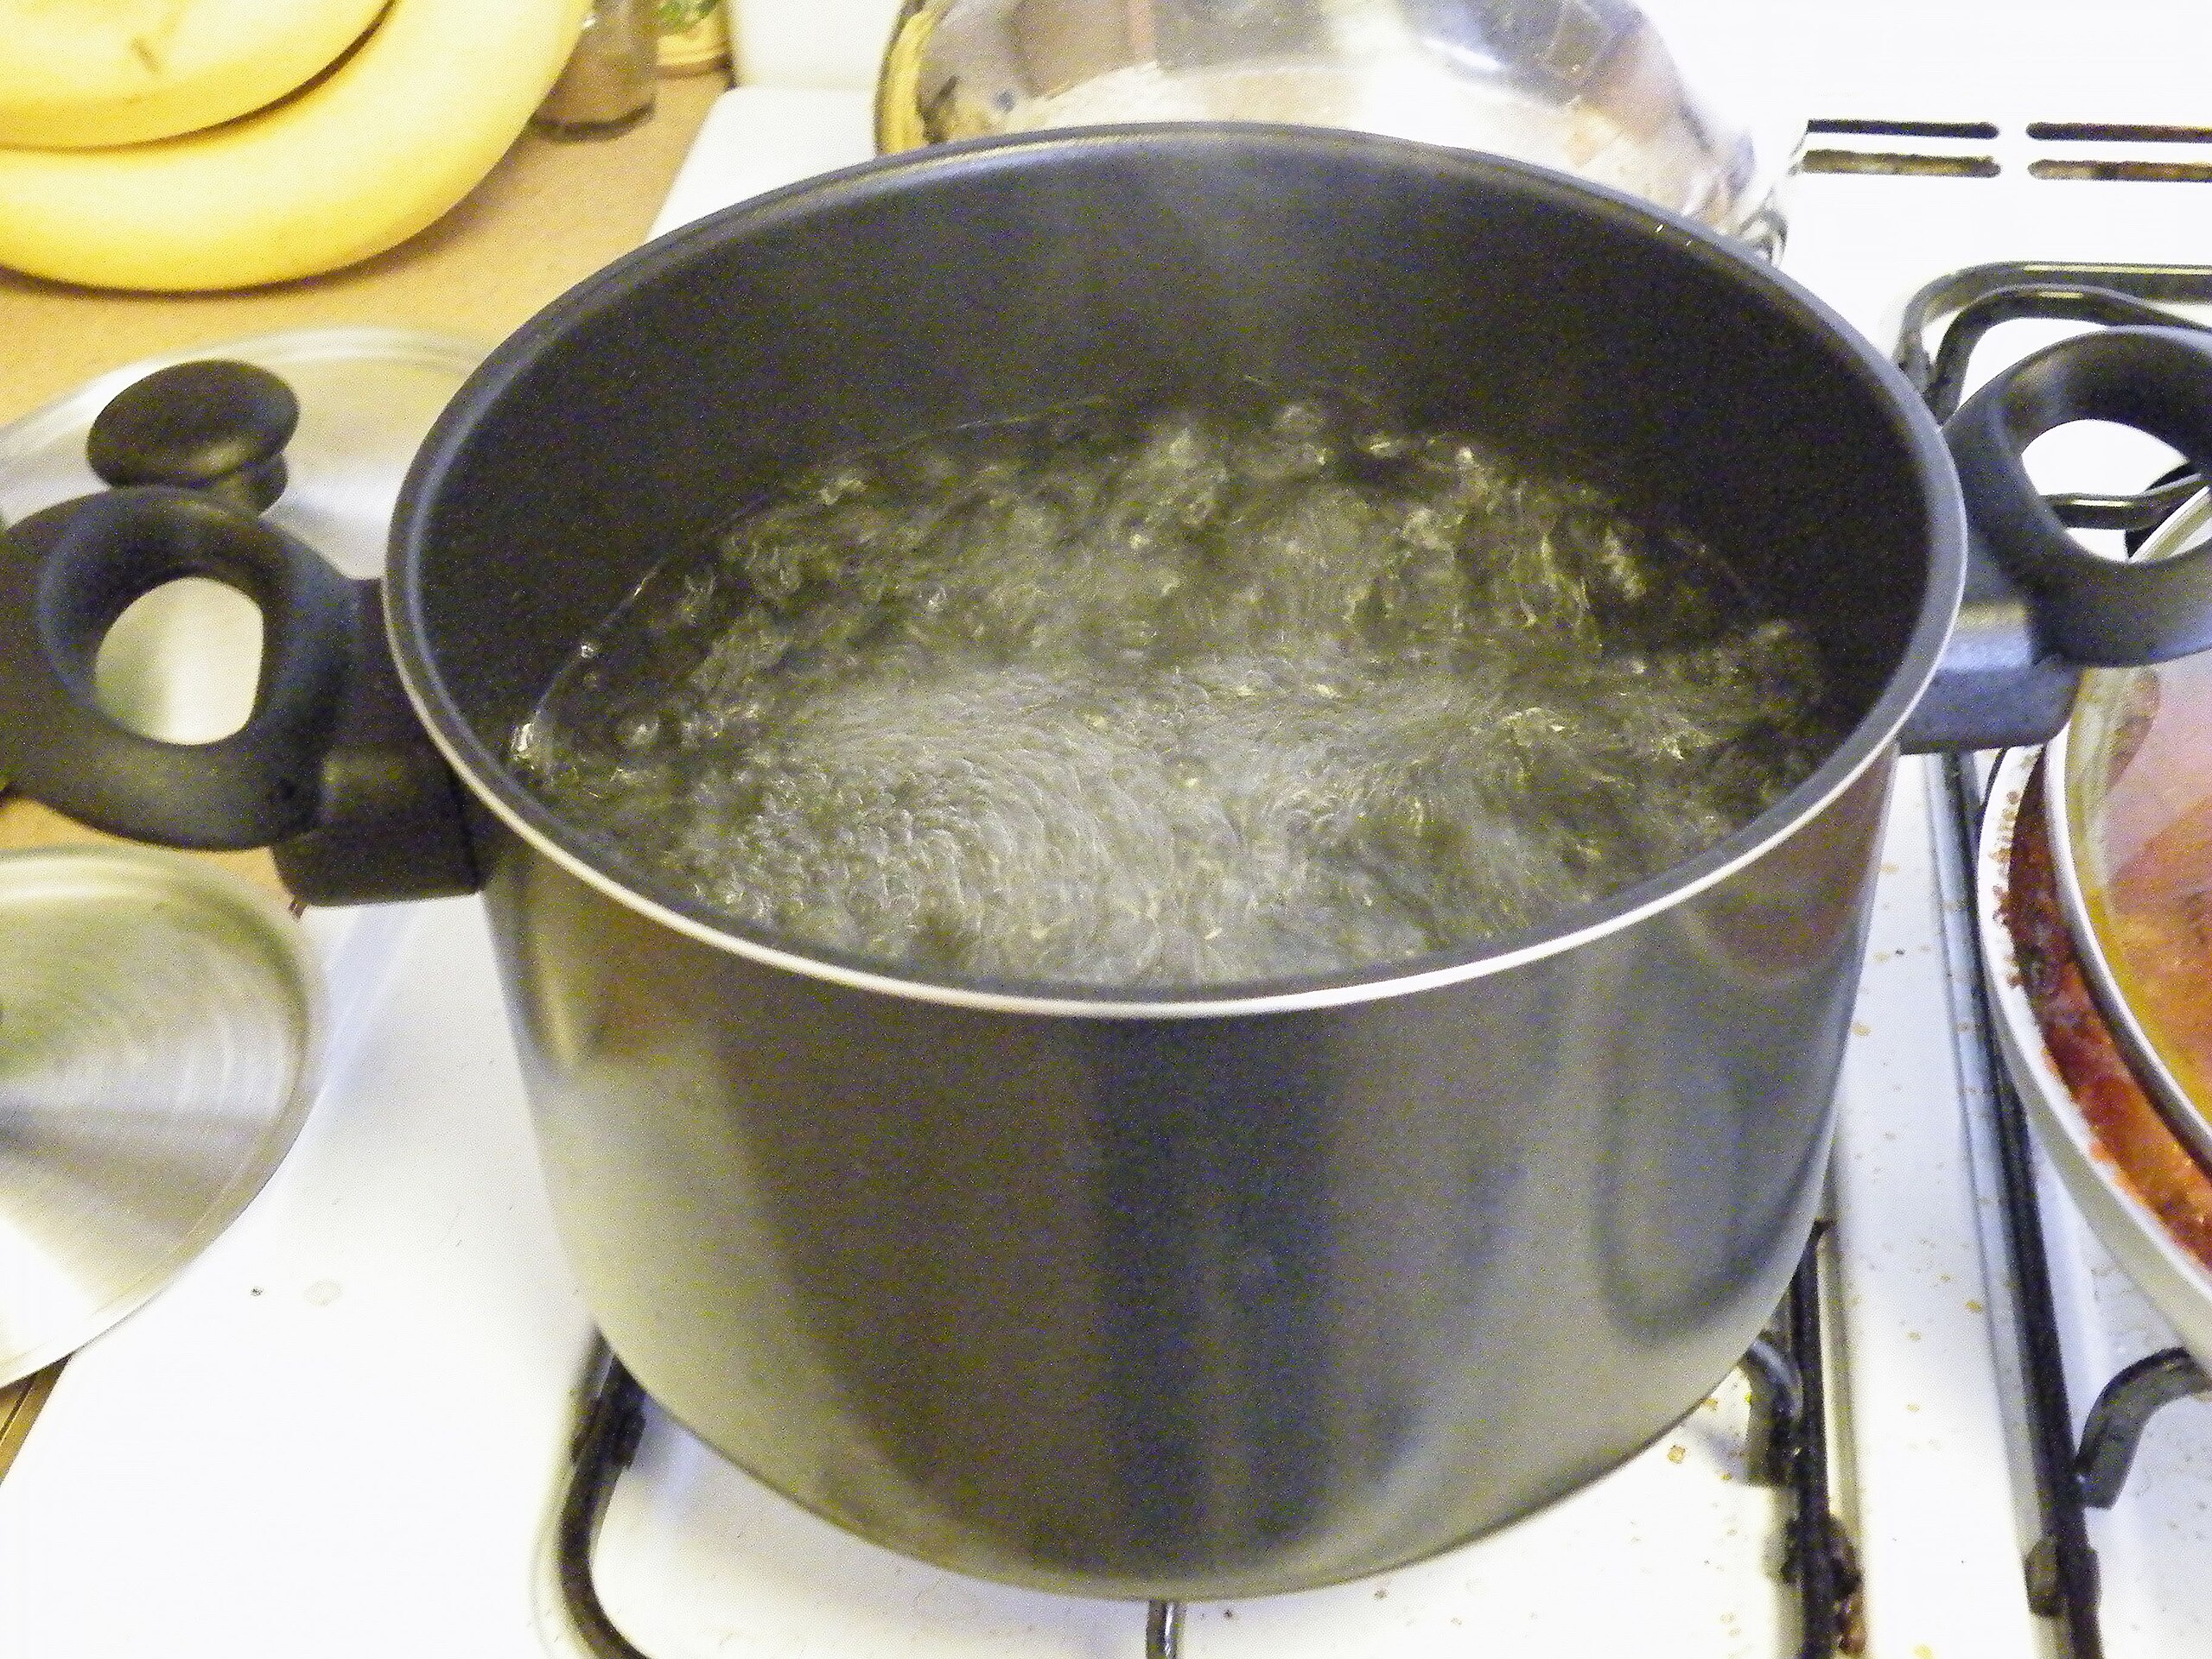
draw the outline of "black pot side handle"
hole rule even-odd
[[[381,583],[372,580],[350,582],[354,652],[336,727],[321,760],[316,813],[311,826],[274,847],[275,865],[289,892],[307,904],[331,906],[454,895],[475,892],[483,885],[469,828],[469,798],[461,783],[420,725],[394,667],[384,626]]]
[[[479,885],[459,785],[413,716],[392,667],[382,626],[379,584],[348,579],[305,544],[212,494],[165,486],[124,486],[60,505],[0,532],[0,772],[24,794],[90,826],[135,840],[205,851],[273,847],[278,871],[294,896],[309,904],[356,903],[473,892]],[[263,616],[262,667],[253,709],[238,732],[208,743],[177,743],[146,736],[113,720],[95,702],[94,671],[100,641],[130,603],[168,582],[188,575],[225,582],[254,600]]]
[[[204,494],[167,486],[124,486],[30,517],[11,529],[0,568],[0,769],[25,793],[95,829],[189,849],[234,849],[266,845],[307,829],[314,821],[321,754],[334,726],[353,654],[351,598],[346,580],[301,543]],[[94,701],[94,669],[99,645],[123,611],[144,594],[185,575],[213,578],[240,590],[260,607],[264,620],[263,664],[255,708],[240,730],[207,744],[170,743],[135,732],[106,715]]]
[[[2178,449],[2203,477],[2212,478],[2212,339],[2187,330],[2115,327],[2063,341],[2024,359],[1984,385],[1947,423],[1944,433],[1966,501],[1971,532],[1965,601],[1936,674],[1900,739],[1906,752],[1990,748],[2039,743],[2055,734],[2069,717],[2082,668],[2153,664],[2212,647],[2212,543],[2155,562],[2127,563],[2097,556],[2075,541],[2028,478],[2021,456],[2034,439],[2071,421],[2098,420],[2133,427]]]

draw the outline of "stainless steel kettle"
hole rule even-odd
[[[1771,251],[1781,238],[1772,187],[1779,157],[1762,154],[1751,132],[1692,91],[1652,20],[1627,0],[906,0],[880,74],[876,111],[878,147],[887,153],[952,139],[1048,128],[1160,120],[1249,120],[1351,129],[1511,156],[1639,196]]]

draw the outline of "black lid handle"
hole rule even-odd
[[[281,496],[288,479],[282,451],[296,430],[300,412],[296,396],[279,376],[251,364],[227,359],[202,359],[170,366],[144,377],[117,395],[92,422],[86,449],[92,469],[110,486],[159,484],[204,491],[249,512],[260,512]]]

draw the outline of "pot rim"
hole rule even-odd
[[[1529,162],[1345,130],[1217,121],[1076,129],[970,140],[877,158],[750,199],[679,228],[617,260],[548,306],[495,349],[446,408],[411,465],[394,512],[385,597],[386,627],[400,680],[425,730],[474,797],[529,847],[624,906],[716,949],[855,989],[1007,1014],[1125,1019],[1226,1017],[1325,1008],[1399,996],[1506,972],[1611,935],[1705,891],[1755,861],[1828,806],[1887,753],[1935,671],[1961,602],[1966,563],[1967,515],[1936,423],[1903,375],[1860,334],[1812,293],[1717,233],[1641,200]],[[1551,922],[1491,937],[1476,946],[1341,972],[1257,982],[1118,988],[1077,982],[906,973],[880,959],[810,946],[741,925],[611,870],[613,862],[517,780],[506,760],[483,743],[454,698],[427,643],[419,575],[434,505],[457,452],[507,389],[585,321],[620,306],[627,293],[756,227],[777,226],[912,188],[910,181],[986,173],[1102,151],[1249,152],[1251,149],[1377,159],[1433,177],[1472,175],[1668,243],[1681,257],[1724,270],[1796,330],[1815,335],[1881,400],[1915,470],[1925,526],[1928,582],[1911,632],[1881,694],[1827,759],[1764,812],[1695,856]]]

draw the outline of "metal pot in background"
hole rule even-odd
[[[1784,229],[1774,191],[1796,136],[1756,130],[1733,103],[1687,80],[1660,28],[1629,0],[1300,0],[1263,5],[1229,0],[906,0],[880,72],[876,94],[877,147],[887,154],[950,140],[1051,129],[1148,121],[1247,120],[1345,128],[1504,155],[1553,168],[1644,199],[1772,252]]]
[[[1993,779],[1977,886],[1979,918],[2000,1049],[2038,1137],[2097,1235],[2204,1366],[2212,1366],[2212,956],[2204,925],[2212,894],[2212,655],[2086,674],[2069,724],[2041,750],[2007,756]],[[2199,493],[2174,512],[2134,555],[2152,564],[2189,550],[2212,521],[2212,499]]]
[[[1815,299],[1704,228],[1536,167],[1344,131],[1164,125],[944,147],[762,197],[672,234],[588,280],[499,347],[439,420],[402,494],[383,604],[415,734],[392,720],[391,668],[349,592],[289,537],[141,489],[24,535],[0,562],[0,765],[82,817],[142,832],[272,839],[296,891],[338,901],[482,879],[562,1236],[588,1303],[624,1363],[673,1414],[772,1486],[864,1536],[952,1568],[1066,1592],[1157,1599],[1255,1595],[1372,1573],[1488,1532],[1611,1469],[1681,1418],[1758,1332],[1802,1248],[1824,1169],[1892,760],[1904,747],[2039,741],[2064,720],[2082,662],[2175,653],[2212,643],[2212,554],[2115,567],[2075,548],[2031,492],[2018,453],[2047,427],[2082,416],[2136,423],[2200,461],[2212,455],[2212,353],[2183,334],[2119,329],[2044,352],[1990,384],[1941,435],[1902,377]],[[1343,389],[1394,424],[1473,429],[1683,524],[1817,640],[1849,730],[1812,775],[1753,823],[1677,868],[1543,927],[1404,964],[1261,985],[1128,990],[930,977],[729,923],[557,817],[510,769],[508,739],[575,643],[668,552],[696,545],[766,482],[827,457],[1137,388],[1189,400],[1243,382]],[[219,762],[118,737],[78,690],[101,624],[159,571],[195,564],[266,594],[270,658],[289,671]],[[425,798],[459,787],[457,810],[333,785],[331,734],[378,730]]]
[[[2050,791],[2061,756],[2021,748],[2005,756],[1992,775],[1975,871],[1976,920],[1997,1044],[2036,1136],[2095,1235],[2202,1365],[2212,1369],[2212,1178],[2192,1154],[2190,1138],[2165,1116],[2150,1084],[2132,1071],[2126,1049],[2090,997],[2068,991],[2069,969],[2087,977],[2094,940],[2082,947],[2067,925],[2050,828],[2059,807]]]

